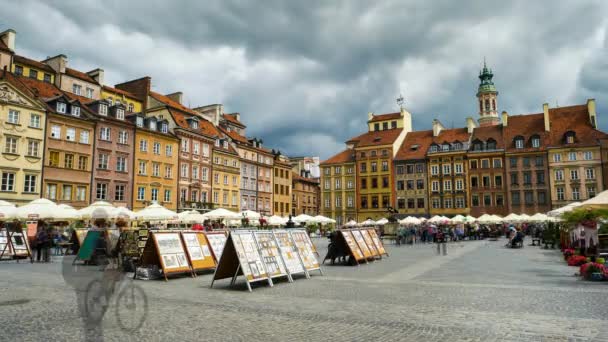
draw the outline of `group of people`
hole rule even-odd
[[[57,228],[47,224],[43,221],[39,221],[36,234],[34,238],[31,242],[31,246],[35,253],[35,260],[38,262],[51,262],[51,250],[55,249],[55,254],[60,254],[60,243],[69,241],[69,233],[66,231],[62,232]]]
[[[496,228],[484,225],[474,224],[463,224],[455,226],[447,225],[439,225],[430,224],[426,225],[408,226],[398,228],[395,238],[397,245],[405,244],[430,243],[437,242],[437,236],[439,233],[444,241],[477,240],[489,237]]]

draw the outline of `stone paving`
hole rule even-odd
[[[209,289],[212,273],[200,274],[197,278],[179,277],[168,281],[135,281],[144,291],[148,300],[148,312],[142,328],[135,332],[124,332],[120,323],[129,325],[128,311],[120,307],[117,315],[116,297],[112,299],[100,328],[88,330],[92,340],[119,341],[141,340],[164,341],[397,341],[608,341],[608,284],[585,282],[572,275],[578,270],[565,265],[557,251],[528,246],[519,250],[505,249],[502,241],[475,241],[449,244],[448,256],[437,256],[432,245],[402,246],[387,245],[390,258],[357,267],[324,265],[323,276],[314,271],[310,280],[299,277],[291,284],[277,279],[274,288],[257,284],[250,294],[241,280],[231,289],[228,280],[217,282],[217,288]],[[77,341],[87,339],[80,315],[82,306],[72,284],[66,284],[62,275],[62,261],[57,259],[51,264],[37,264],[6,262],[0,264],[0,341]],[[327,244],[326,239],[314,239],[320,253],[324,256]],[[124,280],[125,289],[132,284],[130,280]]]

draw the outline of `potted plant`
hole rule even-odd
[[[568,258],[567,262],[569,266],[580,266],[586,263],[587,262],[587,258],[585,256],[577,255],[573,255],[569,258]]]
[[[591,262],[583,264],[580,268],[580,274],[583,278],[587,280],[600,281],[604,279],[604,275],[606,271],[604,265],[597,263]]]

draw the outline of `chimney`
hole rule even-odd
[[[502,111],[502,121],[503,127],[507,127],[508,125],[508,115],[507,111]]]
[[[12,28],[0,33],[0,40],[12,51],[16,50],[15,49],[15,45],[16,33]]]
[[[240,113],[234,113],[234,115],[236,119],[236,120],[240,122]]]
[[[183,93],[181,92],[177,92],[173,93],[165,95],[167,97],[180,104],[182,104]]]
[[[372,120],[374,116],[374,113],[372,112],[368,112],[368,121]]]
[[[147,103],[149,94],[151,89],[151,79],[148,75],[139,79],[128,81],[114,86],[115,88],[129,92],[135,95],[139,99],[143,100],[143,112],[149,107]]]
[[[42,61],[44,63],[50,66],[55,72],[59,73],[64,74],[67,66],[68,60],[67,56],[61,54],[54,57],[47,58],[46,60]]]
[[[434,137],[437,137],[444,128],[445,130],[445,128],[438,119],[434,119],[432,124],[433,134]]]
[[[104,70],[99,68],[98,68],[88,72],[86,73],[93,78],[98,84],[103,85],[104,83]]]
[[[549,132],[550,130],[550,122],[549,111],[549,107],[548,103],[544,103],[543,105],[543,109],[544,125],[545,131]]]
[[[471,117],[467,117],[466,120],[467,132],[470,134],[472,134],[474,129],[477,127],[477,126],[474,119]]]
[[[590,123],[591,124],[593,128],[597,129],[597,125],[596,106],[595,99],[588,99],[587,102],[587,107]]]

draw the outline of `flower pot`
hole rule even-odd
[[[603,279],[603,274],[598,272],[594,273],[592,273],[589,278],[589,280],[596,281],[602,281]]]

